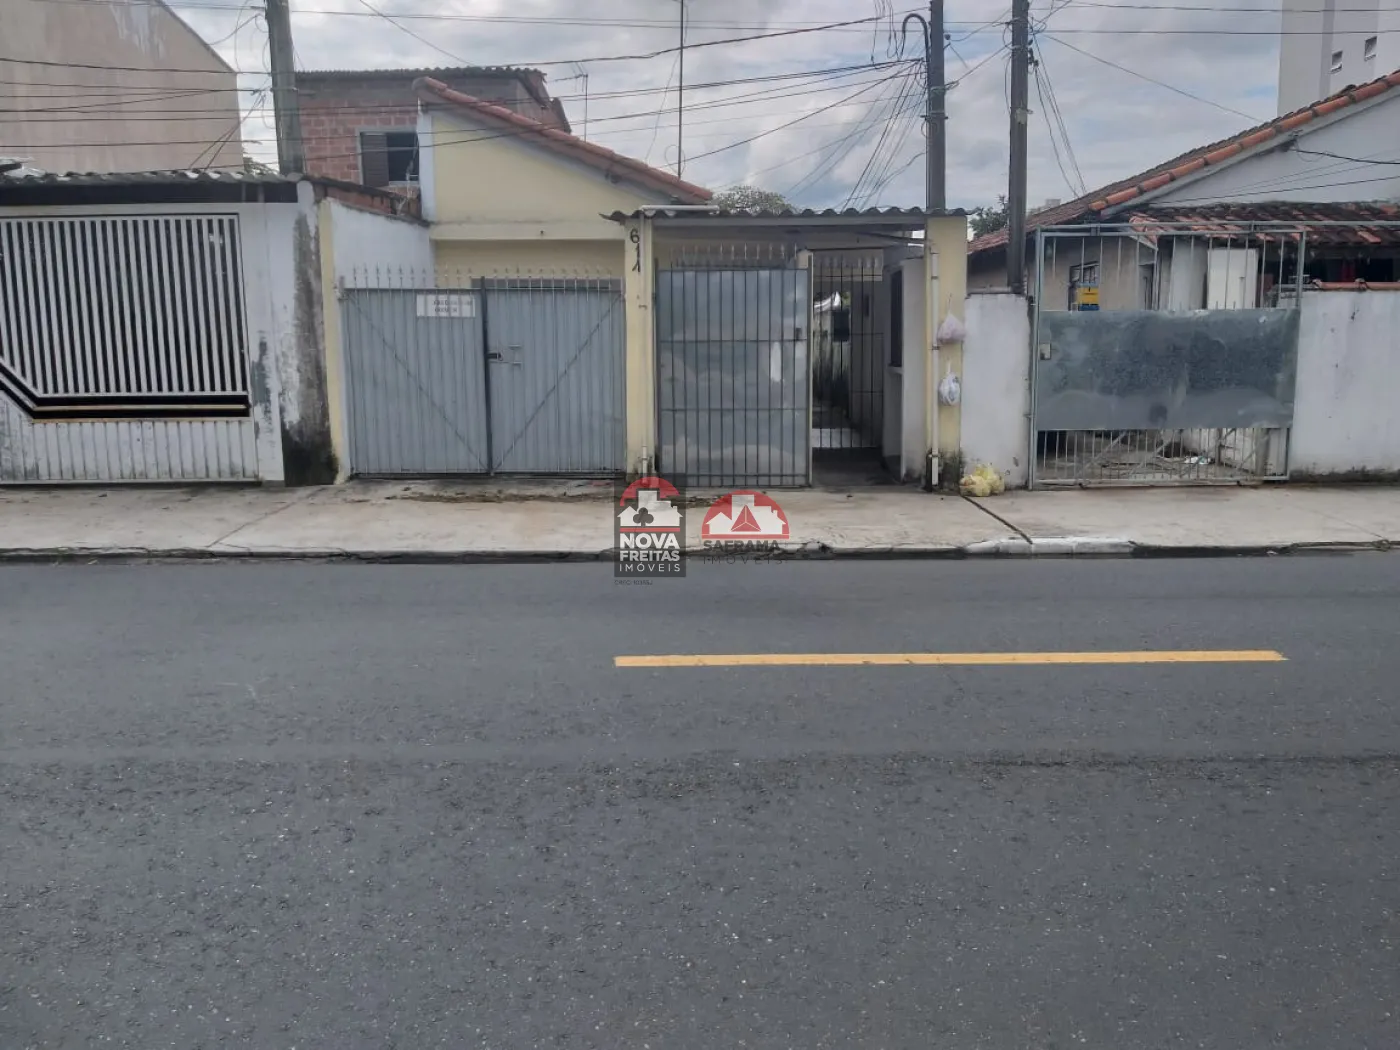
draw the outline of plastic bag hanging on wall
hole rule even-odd
[[[967,330],[965,325],[956,315],[949,313],[938,327],[936,334],[937,341],[941,344],[958,343],[965,341]]]
[[[954,406],[960,404],[960,379],[954,374],[950,365],[938,385],[938,394],[940,402],[946,406]]]

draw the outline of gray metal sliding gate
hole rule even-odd
[[[660,270],[657,275],[656,333],[659,433],[658,467],[700,486],[799,486],[811,483],[811,385],[808,349],[812,309],[809,270],[795,267],[779,269],[704,269]]]
[[[346,289],[343,307],[350,473],[371,476],[399,476],[492,473],[608,475],[622,471],[625,458],[624,311],[618,282],[590,280],[485,281],[460,289]]]

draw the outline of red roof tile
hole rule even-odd
[[[1283,240],[1294,241],[1305,232],[1309,246],[1400,245],[1400,204],[1387,202],[1303,203],[1283,202],[1257,202],[1196,205],[1150,204],[1124,218],[1145,236],[1193,233],[1217,236],[1246,235],[1253,241]],[[1286,230],[1274,226],[1259,224],[1287,224]]]
[[[1074,200],[1030,214],[1027,218],[1027,230],[1073,223],[1131,200],[1192,174],[1203,168],[1229,161],[1248,150],[1318,119],[1400,87],[1400,70],[1364,85],[1349,87],[1330,97],[1221,141],[1203,146],[1132,177],[1101,188]],[[973,240],[969,245],[970,254],[1005,246],[1008,232],[1004,228]]]
[[[711,191],[683,180],[669,173],[584,140],[570,133],[553,128],[508,109],[459,92],[432,78],[423,77],[415,81],[413,86],[421,101],[429,105],[444,105],[516,130],[533,142],[613,175],[668,195],[683,203],[707,203],[712,197]]]

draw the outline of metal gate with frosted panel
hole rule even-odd
[[[621,471],[625,457],[624,341],[625,319],[618,282],[590,280],[490,280],[468,289],[346,289],[343,305],[350,471],[363,477],[505,473],[607,475]]]
[[[1140,219],[1120,227],[1048,228],[1037,232],[1036,290],[1032,342],[1030,485],[1034,486],[1176,485],[1278,480],[1286,477],[1295,392],[1299,323],[1298,298],[1306,240],[1301,230],[1281,228],[1215,230]]]
[[[659,432],[658,466],[700,486],[799,486],[811,483],[811,381],[808,348],[812,311],[810,271],[802,267],[775,269],[679,269],[658,271],[656,302],[657,400]]]
[[[137,215],[54,218],[0,218],[0,482],[243,481],[259,476],[252,414],[239,222],[234,214]]]

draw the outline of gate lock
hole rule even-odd
[[[519,345],[507,346],[506,351],[498,350],[488,350],[486,355],[488,362],[499,363],[504,362],[516,367],[522,366],[521,353],[523,347]]]

